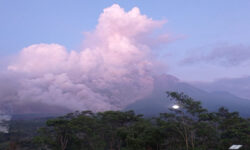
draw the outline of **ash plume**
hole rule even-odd
[[[159,68],[158,63],[152,56],[151,43],[148,42],[153,32],[164,24],[164,21],[155,21],[140,13],[139,9],[135,7],[127,13],[118,5],[115,4],[110,7],[105,9],[99,18],[98,23],[94,31],[85,34],[84,48],[80,51],[68,50],[63,46],[58,44],[46,44],[44,43],[31,45],[21,50],[14,61],[11,61],[7,67],[7,71],[1,72],[0,79],[3,84],[0,87],[0,93],[1,103],[10,103],[14,112],[18,107],[36,103],[48,106],[54,106],[68,110],[86,110],[101,111],[113,109],[113,110],[120,109],[151,93],[153,86],[153,77],[156,72],[154,68]],[[4,90],[7,86],[8,90]],[[160,41],[167,41],[167,39],[163,40]]]

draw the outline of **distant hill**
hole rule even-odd
[[[131,109],[138,113],[141,113],[147,116],[151,116],[155,115],[159,113],[166,112],[172,106],[174,102],[169,100],[166,95],[166,91],[174,91],[183,92],[196,100],[201,101],[204,107],[211,111],[216,111],[219,107],[223,106],[227,108],[231,111],[237,111],[243,116],[250,116],[250,100],[241,98],[224,91],[208,92],[204,91],[184,82],[182,82],[177,78],[173,76],[169,75],[156,76],[154,82],[154,88],[153,92],[149,96],[138,101],[126,107],[126,110]]]

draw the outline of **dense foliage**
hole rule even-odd
[[[223,150],[227,149],[233,144],[239,144],[243,145],[242,150],[250,150],[250,119],[243,118],[236,112],[230,112],[225,108],[221,108],[216,112],[209,112],[201,106],[200,102],[194,100],[183,93],[167,92],[168,96],[177,104],[180,106],[180,109],[171,109],[166,113],[162,113],[159,117],[149,118],[145,118],[141,115],[137,115],[132,111],[127,111],[123,112],[119,111],[110,111],[95,113],[88,111],[70,113],[64,116],[48,120],[45,127],[39,129],[39,130],[32,140],[30,139],[25,142],[20,142],[13,146],[13,143],[9,142],[8,149],[13,150],[18,148],[22,149],[57,150],[216,150]]]

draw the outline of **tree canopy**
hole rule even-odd
[[[228,149],[231,145],[236,144],[243,145],[242,150],[250,150],[250,118],[243,118],[236,112],[231,112],[222,106],[217,112],[210,112],[206,109],[202,107],[201,103],[182,93],[174,92],[167,92],[167,94],[174,102],[180,106],[178,109],[169,108],[169,110],[164,113],[160,113],[158,117],[146,118],[141,115],[136,114],[132,111],[110,111],[94,113],[90,111],[74,112],[61,117],[54,118],[47,120],[46,125],[38,130],[34,136],[26,141],[22,141],[16,142],[16,146],[9,142],[8,148],[12,150],[17,149],[16,147],[23,147],[23,149],[58,150],[215,150],[223,150]],[[27,141],[31,145],[27,146]]]

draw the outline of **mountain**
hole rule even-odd
[[[141,113],[147,116],[157,115],[157,114],[168,111],[168,109],[175,103],[167,98],[166,91],[172,91],[183,92],[191,97],[195,100],[202,102],[203,107],[207,108],[210,111],[216,111],[219,107],[223,106],[227,108],[231,111],[237,111],[243,116],[250,116],[250,100],[241,98],[234,95],[230,93],[223,91],[208,92],[197,88],[187,83],[181,81],[177,78],[173,76],[164,74],[154,78],[154,89],[150,95],[126,107],[126,111],[132,109],[137,113]]]
[[[213,81],[207,82],[192,82],[191,84],[196,87],[202,89],[206,91],[227,91],[234,95],[238,96],[239,97],[246,98],[246,99],[250,98],[250,76],[242,76],[244,77],[232,78],[226,78],[218,79]]]

